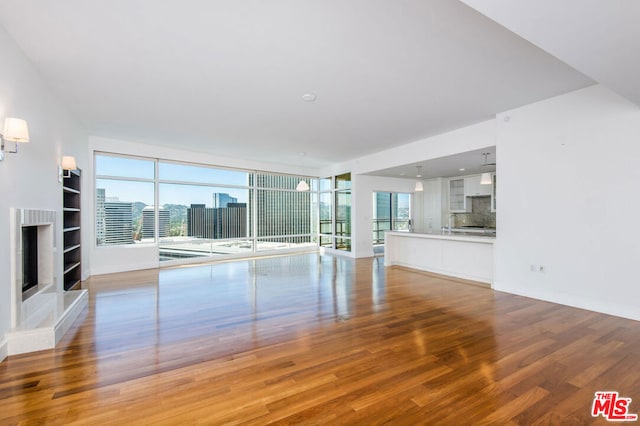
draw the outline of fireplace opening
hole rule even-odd
[[[37,289],[39,280],[38,275],[38,226],[22,226],[22,255],[23,277],[22,288],[23,298],[28,294],[32,293],[31,289]]]

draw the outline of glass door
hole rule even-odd
[[[379,255],[384,254],[384,235],[385,231],[409,231],[411,213],[410,209],[411,203],[411,193],[373,192],[373,204],[372,225],[374,254]]]

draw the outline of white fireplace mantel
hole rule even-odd
[[[12,208],[10,216],[11,236],[11,330],[5,334],[6,352],[0,347],[0,360],[2,360],[2,352],[11,355],[53,348],[66,332],[88,303],[87,290],[64,291],[59,277],[62,265],[55,266],[62,261],[57,249],[57,211]],[[38,242],[37,258],[38,266],[38,284],[28,296],[23,296],[22,290],[23,278],[22,261],[22,228],[27,226],[36,226]]]

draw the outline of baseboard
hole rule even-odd
[[[354,258],[356,257],[354,253],[349,251],[339,250],[331,248],[324,247],[320,247],[320,254],[334,255],[343,257]]]
[[[139,271],[137,270],[155,269],[160,267],[160,264],[158,260],[150,262],[144,262],[133,265],[118,265],[106,267],[92,267],[92,276],[101,275],[124,272]]]
[[[574,295],[542,293],[524,289],[501,286],[501,282],[496,282],[494,286],[495,290],[515,295],[576,308],[618,317],[638,321],[640,321],[640,310],[634,305],[622,305],[618,303],[611,304],[601,301],[588,300],[583,298],[577,298]]]
[[[75,291],[66,292],[65,297],[73,298],[73,300],[63,314],[54,327],[55,341],[56,345],[73,324],[88,304],[88,290],[79,290]]]
[[[8,354],[8,340],[4,336],[3,338],[0,342],[0,362],[7,358]]]
[[[493,279],[486,277],[473,275],[460,273],[454,271],[444,270],[436,268],[427,268],[420,266],[396,261],[387,263],[386,258],[385,259],[385,266],[389,267],[392,266],[401,266],[401,267],[423,271],[454,278],[482,283],[493,286]]]

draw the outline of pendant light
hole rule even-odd
[[[414,191],[419,192],[423,191],[423,184],[421,180],[418,180],[415,185]],[[420,179],[422,176],[420,172],[422,166],[416,166],[417,170],[416,178]]]
[[[299,182],[296,187],[296,191],[303,192],[309,191],[310,189],[309,185],[303,177]],[[301,157],[305,157],[307,153],[303,152],[302,152],[298,154]],[[304,162],[301,158],[301,163],[305,163]],[[315,101],[315,95],[313,95],[314,97],[313,101],[314,99]],[[304,100],[304,95],[303,98]]]
[[[305,180],[303,179],[302,178],[298,184],[297,183],[296,190],[301,192],[308,191],[310,190],[309,186]]]
[[[486,173],[482,173],[481,178],[480,184],[483,185],[491,185],[492,183],[492,179],[490,173],[484,172]],[[487,162],[487,156],[491,154],[489,153],[483,153],[484,158],[484,162],[483,166],[486,166],[495,165],[495,163],[489,164]]]

